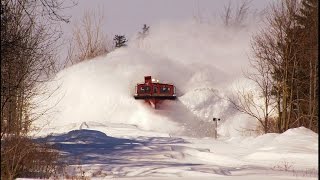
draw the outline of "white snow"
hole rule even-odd
[[[40,103],[36,113],[41,112],[51,107],[47,113],[34,123],[41,129],[33,133],[37,138],[58,145],[65,154],[64,160],[71,165],[66,168],[70,176],[87,176],[93,179],[110,179],[114,178],[133,179],[194,179],[198,177],[208,179],[316,179],[318,172],[318,134],[303,127],[289,130],[281,134],[270,133],[263,135],[252,134],[248,136],[245,129],[254,129],[257,122],[251,118],[234,110],[226,99],[233,91],[235,84],[239,83],[249,89],[254,89],[254,85],[243,79],[241,75],[241,69],[247,66],[247,55],[250,45],[250,37],[256,28],[250,25],[244,29],[224,29],[217,25],[199,24],[193,22],[165,23],[151,26],[150,34],[143,41],[132,38],[128,47],[118,49],[111,53],[73,66],[58,73],[55,80],[46,85],[48,93],[60,86],[49,98]],[[150,75],[163,82],[172,83],[177,87],[178,101],[164,101],[158,110],[154,110],[141,101],[134,100],[133,96],[136,83],[143,82],[144,75]],[[221,118],[218,127],[218,140],[213,139],[213,117]],[[43,95],[36,98],[37,102],[47,97]]]

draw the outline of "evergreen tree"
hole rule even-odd
[[[142,39],[146,37],[149,33],[149,30],[150,26],[148,26],[145,24],[144,23],[142,30],[143,31],[138,33],[138,37]]]
[[[277,90],[280,94],[282,104],[281,109],[281,121],[286,122],[285,124],[279,124],[279,128],[283,131],[289,128],[293,128],[303,126],[318,132],[318,70],[318,20],[318,5],[316,0],[303,0],[300,9],[287,14],[290,17],[292,13],[294,23],[284,28],[285,38],[277,44],[279,52],[281,52],[282,56],[281,62],[277,69],[274,69],[274,81],[281,85]]]
[[[143,30],[142,33],[143,34],[147,35],[149,33],[149,29],[150,27],[145,24],[144,25],[142,29]]]
[[[318,0],[302,0],[302,5],[299,11],[296,13],[295,18],[297,26],[292,30],[296,35],[300,39],[295,48],[300,51],[297,55],[297,57],[299,60],[297,71],[300,74],[297,76],[298,86],[294,86],[295,90],[297,88],[294,99],[296,99],[298,105],[297,110],[298,108],[302,120],[299,120],[299,124],[309,128],[318,132],[318,92]]]
[[[254,38],[253,49],[256,60],[261,61],[272,68],[272,76],[273,90],[272,94],[277,104],[276,108],[278,113],[277,122],[277,126],[278,132],[283,132],[289,129],[304,126],[318,133],[318,60],[318,4],[317,0],[302,0],[301,4],[293,0],[291,1],[282,1],[279,5],[272,8],[271,15],[267,22],[270,27]]]
[[[118,48],[125,46],[127,46],[126,43],[128,41],[124,35],[115,35],[114,39],[113,39],[115,43],[115,47]]]

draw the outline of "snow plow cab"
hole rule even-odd
[[[135,92],[134,98],[140,100],[144,100],[147,102],[155,109],[157,108],[157,104],[164,100],[175,100],[176,98],[175,90],[175,86],[171,84],[159,83],[159,81],[151,78],[151,76],[145,76],[145,81],[146,82],[137,84]]]

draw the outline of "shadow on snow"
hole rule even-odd
[[[81,130],[74,130],[67,133],[58,135],[51,135],[44,138],[39,138],[35,141],[42,142],[46,142],[54,145],[63,155],[62,161],[68,165],[84,165],[89,166],[95,164],[97,168],[102,168],[101,170],[108,173],[117,172],[116,177],[124,177],[131,173],[135,173],[136,176],[155,175],[162,175],[163,171],[157,171],[158,169],[179,167],[187,171],[192,171],[202,173],[217,174],[227,176],[239,176],[251,174],[268,173],[275,173],[270,168],[254,166],[249,166],[231,167],[216,165],[209,165],[198,163],[192,163],[184,161],[185,154],[176,150],[183,148],[188,142],[181,138],[169,137],[139,137],[135,140],[122,138],[117,138],[108,136],[104,133],[94,130],[83,129]],[[165,173],[167,174],[179,175],[180,172],[170,171]],[[141,167],[141,171],[135,172]]]
[[[42,142],[46,142],[55,146],[63,155],[63,161],[69,165],[76,164],[106,164],[110,165],[115,164],[135,164],[135,166],[162,165],[168,165],[173,166],[179,164],[165,161],[156,161],[167,159],[169,158],[165,156],[161,157],[156,157],[156,159],[152,159],[153,156],[159,156],[159,154],[164,154],[164,151],[172,151],[171,146],[187,143],[189,143],[182,138],[166,137],[139,137],[138,140],[134,140],[128,139],[111,137],[102,132],[94,130],[83,129],[81,130],[74,130],[64,134],[54,135],[50,135],[44,138],[39,138],[35,141]],[[184,166],[189,164],[183,164]]]

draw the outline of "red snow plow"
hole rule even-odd
[[[151,76],[145,76],[145,81],[146,82],[137,84],[135,93],[134,98],[140,100],[144,100],[147,102],[155,109],[157,108],[157,104],[164,100],[175,100],[176,98],[175,90],[175,86],[171,84],[159,83],[159,81],[151,78]]]

